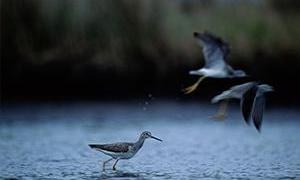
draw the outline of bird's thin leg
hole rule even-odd
[[[113,165],[113,170],[116,170],[115,165],[116,167],[116,165],[119,160],[118,158]]]
[[[192,85],[184,89],[183,88],[184,94],[188,94],[192,92],[197,88],[201,81],[202,82],[206,77],[207,76],[203,76],[201,77]]]
[[[212,116],[214,119],[221,120],[225,119],[226,115],[226,113],[228,106],[229,101],[228,99],[224,99],[226,100],[222,101],[216,114]]]
[[[105,171],[105,164],[114,159],[112,157],[111,159],[107,159],[109,160],[103,162],[103,171]]]

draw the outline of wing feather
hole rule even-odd
[[[242,84],[233,86],[229,89],[224,91],[220,94],[217,95],[212,98],[211,103],[216,103],[222,100],[231,98],[242,99],[243,95],[251,88],[255,86],[258,83],[254,82],[249,82]]]
[[[263,113],[265,105],[265,98],[263,94],[258,94],[255,98],[253,107],[252,118],[254,124],[257,130],[260,131],[263,118]]]
[[[249,90],[244,93],[241,99],[241,109],[243,116],[243,117],[247,124],[249,124],[249,121],[252,110],[253,105],[256,94],[257,88],[257,86],[254,86],[249,89]]]
[[[200,43],[203,47],[203,52],[205,63],[205,68],[212,69],[219,69],[226,68],[226,61],[227,57],[230,52],[229,47],[229,45],[220,38],[207,32],[201,33],[199,33],[195,32],[194,35],[195,37]]]
[[[114,144],[89,144],[89,145],[92,149],[101,150],[109,151],[114,152],[127,152],[129,150],[129,146],[131,146],[134,144],[130,143],[116,143]]]

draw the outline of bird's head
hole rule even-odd
[[[265,92],[270,92],[274,91],[274,88],[271,86],[267,84],[262,84],[258,86],[260,87],[259,88]]]
[[[162,140],[156,137],[152,136],[151,132],[147,131],[144,131],[141,135],[140,137],[143,139],[151,138],[159,141],[163,141]]]

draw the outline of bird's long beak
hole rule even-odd
[[[152,136],[149,136],[154,139],[162,142],[162,140],[156,137]]]

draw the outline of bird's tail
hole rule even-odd
[[[95,144],[88,144],[89,147],[93,149],[95,148],[99,148],[99,145]]]
[[[192,75],[203,75],[197,70],[193,70],[189,71],[189,74]]]
[[[229,98],[229,93],[231,92],[227,91],[225,91],[220,94],[214,97],[211,101],[211,103],[216,103],[222,100]]]

